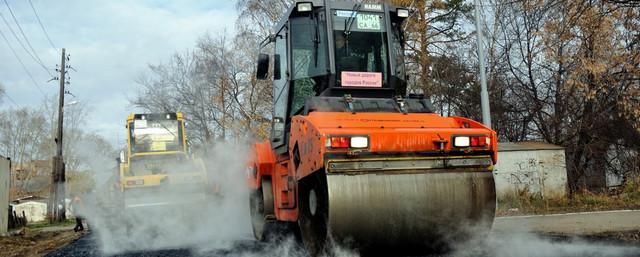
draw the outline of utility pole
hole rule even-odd
[[[485,68],[484,50],[482,42],[483,38],[482,34],[482,30],[480,10],[480,0],[475,0],[475,18],[477,46],[477,50],[479,61],[479,70],[481,89],[481,101],[482,119],[485,126],[491,128],[491,121],[490,112],[489,97],[487,87]]]
[[[55,140],[57,149],[56,154],[53,158],[52,169],[52,183],[50,191],[50,222],[58,221],[62,221],[66,219],[65,184],[65,166],[63,158],[63,113],[65,89],[66,65],[65,63],[66,59],[65,50],[63,47],[62,52],[60,74],[59,81],[60,81],[58,114],[57,131],[57,135]],[[58,207],[62,205],[62,209]]]

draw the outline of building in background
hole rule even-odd
[[[47,221],[47,213],[48,199],[46,198],[35,196],[29,196],[18,199],[12,201],[11,205],[16,213],[20,216],[24,215],[29,223]]]
[[[12,195],[11,198],[14,199],[30,195],[48,196],[51,180],[51,169],[52,160],[34,160],[18,165],[13,165],[11,173],[11,179],[12,187],[14,187],[16,195]]]
[[[525,192],[546,198],[567,196],[567,173],[565,155],[565,149],[560,146],[538,142],[504,142],[498,144],[499,151],[498,158],[498,162],[494,170],[494,175],[497,195],[498,199],[514,194]]]
[[[6,233],[8,228],[9,199],[10,179],[10,160],[4,157],[0,156],[0,234]]]

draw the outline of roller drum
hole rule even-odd
[[[478,171],[446,171],[442,172],[426,171],[414,171],[410,173],[388,173],[362,172],[355,174],[326,173],[328,200],[328,221],[330,233],[334,241],[360,249],[374,250],[375,249],[412,252],[443,247],[470,234],[469,227],[476,231],[488,231],[492,224],[495,211],[495,186],[492,172],[485,170]]]

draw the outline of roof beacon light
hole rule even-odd
[[[307,12],[312,11],[312,8],[313,6],[311,2],[299,2],[301,3],[297,3],[297,11],[300,12]]]
[[[397,12],[397,16],[402,18],[406,18],[409,17],[409,10],[407,9],[403,9],[399,8],[395,11]]]

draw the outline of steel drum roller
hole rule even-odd
[[[438,241],[445,241],[453,238],[447,238],[470,224],[483,226],[488,232],[493,221],[495,210],[495,186],[492,172],[485,170],[463,172],[451,171],[438,172],[414,170],[409,173],[386,173],[360,172],[356,174],[343,174],[327,173],[328,211],[329,230],[335,241],[350,243],[361,249],[389,249],[424,249],[433,245]]]

